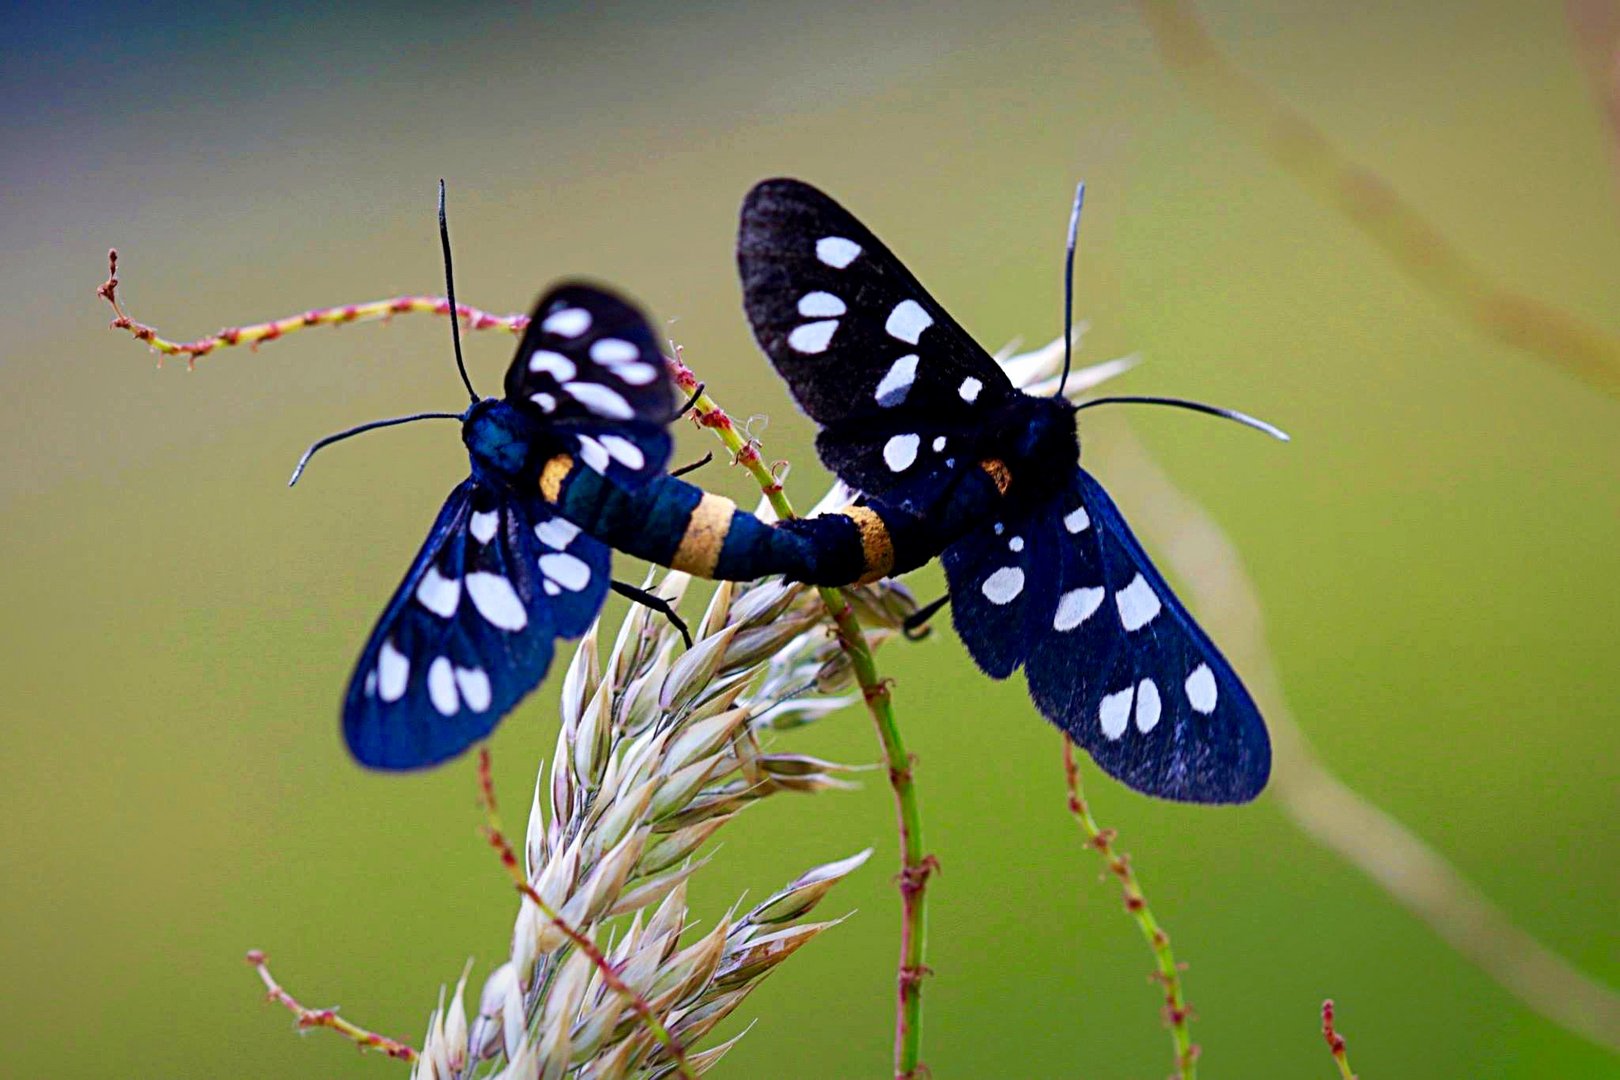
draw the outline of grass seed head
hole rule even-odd
[[[653,1012],[683,1047],[693,1047],[796,950],[835,923],[800,923],[835,885],[864,862],[869,852],[811,869],[739,919],[723,918],[703,934],[683,941],[693,918],[687,904],[687,883],[713,859],[699,856],[704,846],[744,808],[783,792],[814,792],[845,786],[846,766],[768,747],[771,740],[858,700],[829,694],[850,678],[817,596],[802,586],[771,582],[717,586],[686,650],[666,621],[632,605],[603,659],[599,626],[586,633],[561,682],[561,726],[555,754],[536,781],[524,844],[527,881],[568,929],[526,897],[520,901],[508,960],[487,977],[473,1022],[464,1019],[464,976],[449,1007],[434,1013],[419,1074],[438,1080],[565,1076],[586,1080],[671,1075],[676,1063],[644,1022],[641,1009]],[[900,588],[879,582],[858,590],[857,603],[870,612],[873,643],[889,636],[916,603]],[[702,1073],[720,1060],[733,1041],[686,1055],[692,1073]],[[691,581],[670,573],[655,591],[677,604]],[[589,957],[569,933],[596,942],[606,961]],[[606,962],[629,997],[605,980],[598,962]]]

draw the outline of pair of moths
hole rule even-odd
[[[503,397],[476,400],[461,417],[472,475],[454,490],[364,648],[343,704],[344,731],[352,753],[372,768],[407,769],[443,761],[478,741],[545,676],[556,638],[582,634],[610,588],[611,547],[713,577],[744,580],[771,574],[832,586],[905,571],[942,556],[957,630],[977,666],[998,680],[1023,667],[1036,708],[1088,750],[1104,770],[1141,792],[1168,799],[1214,803],[1250,801],[1266,783],[1271,755],[1264,723],[1237,675],[1169,589],[1098,482],[1082,468],[1074,404],[1022,392],[868,229],[824,193],[797,180],[777,179],[757,184],[743,204],[737,250],[747,315],[760,345],[819,429],[820,458],[862,497],[844,512],[770,525],[666,473],[677,398],[648,322],[630,303],[602,289],[568,283],[542,296],[506,377]]]

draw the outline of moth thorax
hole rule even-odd
[[[516,481],[534,471],[544,454],[542,434],[534,420],[503,400],[490,398],[479,402],[470,409],[463,423],[462,436],[473,463],[475,474],[498,477],[509,482]]]
[[[1018,401],[999,418],[999,441],[1011,466],[1015,484],[1024,479],[1032,479],[1049,473],[1066,475],[1078,457],[1079,445],[1074,415],[1067,402],[1046,398],[1026,397]]]

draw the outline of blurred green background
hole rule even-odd
[[[358,421],[459,402],[444,322],[423,317],[316,332],[159,371],[93,294],[116,244],[130,313],[175,338],[324,305],[441,289],[433,184],[448,178],[461,297],[495,311],[523,310],[551,279],[581,273],[617,283],[655,311],[732,412],[768,414],[767,453],[796,462],[790,491],[806,504],[822,490],[809,427],[750,341],[730,257],[736,207],[751,182],[784,173],[821,184],[862,216],[985,344],[1058,331],[1061,239],[1074,179],[1089,181],[1077,310],[1094,325],[1082,359],[1145,353],[1119,390],[1185,394],[1246,408],[1292,430],[1291,447],[1175,413],[1134,414],[1129,422],[1172,476],[1229,530],[1258,586],[1288,700],[1331,768],[1436,846],[1531,933],[1610,985],[1618,982],[1620,403],[1464,327],[1191,97],[1162,65],[1136,9],[1107,4],[738,4],[224,7],[89,5],[12,8],[3,64],[0,366],[0,747],[0,1026],[9,1076],[402,1076],[324,1032],[299,1039],[240,958],[262,946],[292,991],[415,1042],[440,987],[475,955],[475,982],[505,955],[514,899],[479,837],[471,762],[410,778],[364,774],[342,751],[335,708],[356,649],[466,460],[451,429],[430,425],[379,434],[330,452],[292,494],[285,476],[310,439]],[[1203,810],[1148,802],[1087,771],[1097,815],[1122,834],[1185,961],[1206,1077],[1332,1076],[1316,1009],[1331,994],[1364,1078],[1620,1076],[1614,1059],[1525,1009],[1356,871],[1310,842],[1268,797],[1245,809]],[[923,645],[887,648],[935,854],[925,1054],[935,1076],[1160,1077],[1171,1070],[1145,949],[1064,810],[1057,738],[1013,683],[979,678],[948,628]],[[1620,204],[1604,134],[1557,5],[1270,3],[1209,4],[1209,25],[1237,62],[1315,120],[1505,282],[1619,330]],[[874,845],[879,855],[828,902],[857,915],[786,964],[741,1011],[759,1019],[721,1076],[887,1076],[897,923],[891,797],[875,773],[857,793],[774,800],[737,822],[693,899],[711,919],[745,889],[758,897],[807,866]],[[507,801],[519,800],[555,737],[554,680],[501,728],[493,746]],[[854,709],[792,739],[794,748],[859,763],[878,758],[869,720]],[[1123,415],[1087,414],[1087,459],[1131,514],[1130,476],[1109,466]],[[493,392],[513,341],[482,333],[467,345],[475,382]],[[746,477],[713,465],[703,482],[747,500]],[[682,459],[710,447],[682,429]]]

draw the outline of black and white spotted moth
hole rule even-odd
[[[1037,709],[1087,749],[1105,770],[1137,790],[1168,799],[1214,803],[1252,800],[1267,782],[1270,754],[1264,723],[1235,673],[1166,585],[1099,484],[1080,465],[1073,405],[1020,392],[875,236],[828,196],[796,180],[771,180],[756,186],[744,202],[737,250],[746,310],[759,343],[821,431],[817,443],[822,460],[862,496],[842,512],[770,526],[725,499],[665,474],[675,393],[646,322],[625,300],[590,286],[566,285],[542,297],[507,376],[505,398],[477,401],[461,418],[473,472],[449,500],[361,655],[343,711],[348,744],[363,764],[410,769],[452,757],[478,740],[544,676],[555,636],[577,636],[595,615],[607,593],[610,548],[712,579],[746,580],[771,575],[822,585],[843,585],[904,572],[943,554],[956,626],[975,663],[996,679],[1024,666]]]

